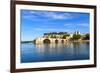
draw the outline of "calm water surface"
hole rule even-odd
[[[21,63],[35,62],[39,62],[52,61],[62,61],[67,60],[65,61],[72,60],[84,60],[89,59],[89,42],[68,42],[70,43],[56,44],[38,44],[38,45],[31,43],[22,43],[21,46]]]

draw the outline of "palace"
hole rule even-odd
[[[36,44],[50,43],[65,43],[69,41],[73,36],[75,34],[75,35],[80,34],[78,35],[83,35],[85,34],[81,34],[79,31],[75,31],[74,33],[62,32],[56,32],[44,33],[43,37],[39,38],[41,37],[35,39],[34,42]]]

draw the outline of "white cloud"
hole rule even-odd
[[[31,19],[35,18],[35,16],[29,15],[24,15],[23,18],[27,19]]]
[[[89,24],[87,23],[81,23],[77,25],[80,25],[78,26],[89,27]]]
[[[37,12],[35,11],[29,11],[29,13],[33,14]]]
[[[70,26],[74,25],[70,23],[67,23],[63,25],[65,26],[69,26],[72,25]]]
[[[68,16],[72,16],[68,13],[63,13],[59,14],[55,12],[45,12],[43,13],[46,17],[54,19],[69,19],[70,17]]]
[[[72,15],[69,13],[65,13],[55,12],[43,11],[29,11],[29,14],[25,15],[24,14],[24,18],[25,18],[29,19],[33,17],[37,17],[41,16],[46,18],[49,19],[68,19],[72,18]]]
[[[89,24],[87,23],[67,23],[63,25],[66,26],[80,26],[85,27],[89,27]]]
[[[52,28],[34,28],[34,30],[39,31],[56,31],[58,29]]]
[[[35,31],[44,31],[57,32],[69,32],[71,30],[67,29],[61,29],[60,27],[59,31],[57,28],[34,28]]]

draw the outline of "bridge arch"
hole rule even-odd
[[[45,39],[44,38],[43,43],[51,43],[50,39]]]
[[[62,43],[64,43],[64,40],[61,40]]]
[[[55,41],[56,45],[58,42],[57,38]]]

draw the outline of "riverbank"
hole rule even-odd
[[[33,43],[33,41],[21,41],[21,43]]]
[[[70,42],[89,42],[91,40],[69,40],[71,41],[67,41]]]
[[[89,42],[91,40],[70,40],[62,43],[67,43],[76,42]],[[35,43],[32,41],[22,41],[21,43],[23,44],[24,43]],[[54,41],[53,43],[55,43]],[[63,42],[59,42],[61,43]],[[43,43],[42,42],[42,44],[43,44]],[[57,43],[56,42],[56,44],[57,44]]]

